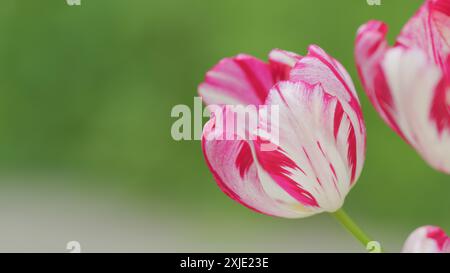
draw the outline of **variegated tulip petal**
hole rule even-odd
[[[450,173],[450,115],[445,106],[446,102],[441,100],[436,101],[436,97],[445,97],[450,91],[450,86],[440,70],[435,64],[428,61],[426,54],[422,51],[417,49],[407,50],[400,48],[389,49],[382,63],[382,68],[385,74],[388,87],[384,92],[389,92],[392,99],[392,105],[388,112],[396,121],[399,129],[408,141],[432,166],[442,171]],[[441,104],[444,109],[438,109]]]
[[[269,62],[271,66],[273,75],[276,82],[288,80],[290,78],[290,74],[292,69],[295,65],[302,57],[296,54],[291,52],[278,49],[275,49],[270,52],[269,57]]]
[[[355,108],[359,108],[357,106],[358,99],[354,85],[348,73],[338,61],[326,53],[323,49],[315,45],[309,47],[307,56],[303,57],[299,62],[297,62],[291,72],[290,80],[295,81],[302,81],[311,84],[321,83],[325,91],[330,93],[330,95],[336,96],[341,100],[350,102],[354,99],[356,101]]]
[[[263,103],[270,89],[274,84],[271,68],[268,64],[252,56],[242,54],[235,57],[223,59],[206,74],[205,81],[199,87],[199,93],[207,105],[215,104],[218,105],[259,105]]]
[[[237,112],[223,108],[221,119],[215,114],[205,126],[202,141],[202,146],[205,158],[212,173],[217,183],[224,193],[234,200],[257,212],[269,215],[288,218],[297,218],[304,217],[314,214],[314,210],[304,206],[288,194],[273,181],[259,166],[253,155],[253,145],[248,136],[239,135],[238,130],[231,132],[226,131],[229,126],[225,126],[220,124],[236,124],[238,127],[244,125],[238,121]]]
[[[291,69],[300,57],[294,53],[277,49],[270,53],[268,64],[254,57],[248,55],[242,54],[232,58],[226,58],[222,60],[207,73],[205,80],[199,87],[199,93],[207,105],[215,104],[218,105],[259,105],[263,104],[269,91],[277,81],[287,80]]]
[[[433,226],[425,226],[417,229],[409,236],[404,245],[402,252],[405,253],[450,253],[450,239],[441,228]]]
[[[444,74],[438,86],[435,91],[430,114],[432,120],[435,124],[438,131],[440,135],[448,133],[450,130],[450,56],[448,54],[446,64],[445,62],[446,69],[442,71]]]
[[[363,158],[357,158],[360,152],[356,142],[356,134],[360,134],[353,126],[348,114],[344,112],[340,101],[334,96],[328,94],[320,84],[312,85],[300,81],[298,82],[282,82],[272,89],[267,100],[267,106],[278,106],[280,123],[275,124],[264,115],[260,115],[260,126],[259,137],[255,145],[255,151],[262,168],[289,194],[305,206],[313,208],[317,207],[323,211],[334,212],[342,206],[345,197],[352,186],[357,161],[363,161]],[[262,151],[261,144],[268,141],[274,143],[277,149],[273,151]]]
[[[315,85],[320,84],[324,92],[335,97],[339,100],[343,110],[349,117],[351,125],[355,131],[354,136],[356,139],[356,156],[360,160],[351,160],[355,164],[351,178],[352,181],[358,178],[362,170],[365,155],[366,135],[362,112],[358,97],[353,83],[348,73],[340,63],[318,46],[310,46],[307,56],[298,61],[292,70],[290,80],[293,81],[301,81],[310,85]]]
[[[427,0],[417,13],[408,22],[403,29],[397,40],[397,45],[408,48],[419,48],[426,52],[429,59],[434,61],[438,66],[443,67],[450,52],[450,4],[448,0]]]
[[[385,56],[386,52],[389,48],[386,39],[388,28],[384,23],[377,21],[370,21],[359,28],[356,40],[355,57],[358,70],[364,89],[375,108],[386,123],[403,138],[403,134],[399,128],[396,119],[391,115],[392,103],[392,98],[385,77],[384,72],[381,67],[381,63]]]

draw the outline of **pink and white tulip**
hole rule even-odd
[[[450,27],[450,0],[427,0],[417,13],[410,20],[404,27],[394,46],[389,46],[386,40],[387,27],[383,22],[371,21],[361,27],[358,31],[356,42],[355,55],[359,73],[366,92],[372,103],[385,122],[407,142],[433,167],[443,172],[450,173]]]
[[[333,212],[341,208],[346,196],[360,175],[365,157],[366,133],[359,101],[350,77],[341,64],[316,46],[310,46],[308,55],[304,57],[281,50],[273,50],[270,54],[268,63],[247,55],[240,55],[222,60],[207,73],[205,80],[199,87],[199,93],[207,105],[220,105],[225,120],[234,119],[236,113],[227,109],[223,105],[253,105],[260,106],[257,129],[247,132],[257,137],[252,140],[239,135],[234,139],[223,140],[219,136],[225,133],[218,129],[217,118],[214,114],[203,130],[202,147],[208,166],[219,186],[229,197],[255,211],[269,215],[290,218],[300,218],[323,212]],[[273,122],[263,109],[276,105],[279,110],[279,119]],[[268,152],[260,147],[267,142],[272,144],[276,148]],[[280,135],[275,138],[273,129]]]
[[[438,227],[432,226],[425,226],[417,229],[409,236],[404,245],[402,252],[405,253],[450,253],[450,239],[442,229]]]

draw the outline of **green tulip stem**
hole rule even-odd
[[[343,209],[339,209],[339,210],[333,213],[331,213],[353,236],[362,243],[365,249],[369,250],[369,244],[374,240],[371,240],[369,236],[364,232],[362,230],[350,217]]]

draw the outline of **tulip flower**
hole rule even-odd
[[[301,218],[324,212],[333,213],[347,227],[366,245],[369,240],[341,209],[346,196],[355,184],[361,172],[365,157],[366,133],[361,108],[352,80],[341,64],[317,46],[311,46],[307,56],[302,57],[293,53],[276,49],[270,53],[268,64],[249,55],[240,55],[222,60],[207,73],[205,80],[199,87],[199,93],[207,105],[218,105],[222,107],[219,112],[215,111],[203,130],[202,147],[209,168],[222,191],[235,201],[257,212],[268,215],[287,218]],[[256,127],[240,130],[241,133],[232,132],[233,138],[223,138],[229,129],[222,126],[223,121],[237,121],[236,112],[225,107],[225,105],[258,106]],[[272,120],[264,109],[276,106],[279,112],[278,120]],[[275,149],[267,151],[261,147],[269,142]]]
[[[389,46],[386,40],[387,28],[386,24],[378,21],[371,21],[364,25],[358,30],[355,53],[356,61],[365,91],[377,111],[385,122],[408,143],[434,168],[446,173],[450,173],[450,27],[450,0],[427,0],[417,13],[406,24],[398,37],[395,46]]]
[[[402,251],[404,253],[450,253],[450,239],[442,229],[438,227],[432,226],[425,226],[417,229],[410,235],[406,241]]]

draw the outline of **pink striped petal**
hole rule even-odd
[[[248,55],[242,54],[232,58],[226,58],[222,60],[207,73],[205,80],[199,87],[199,93],[207,105],[215,104],[218,105],[259,105],[263,104],[269,91],[278,81],[287,79],[291,68],[300,57],[293,53],[276,49],[271,52],[269,58],[271,63],[266,63],[254,57]]]
[[[405,253],[450,253],[450,239],[441,228],[433,226],[425,226],[417,229],[409,236],[404,245],[402,252]]]
[[[375,108],[386,123],[406,141],[415,148],[430,165],[443,172],[450,173],[450,104],[448,98],[450,94],[450,58],[448,54],[448,35],[450,25],[443,26],[443,22],[450,22],[449,17],[448,2],[437,0],[429,0],[410,21],[405,27],[398,39],[396,47],[389,47],[386,41],[387,26],[382,22],[372,21],[361,27],[357,33],[355,54],[358,71],[365,90]]]
[[[442,67],[444,66],[447,56],[450,52],[450,5],[448,0],[427,0],[417,13],[408,22],[403,29],[397,40],[397,45],[408,48],[420,48],[427,54],[429,59],[434,61],[437,64]]]
[[[404,136],[398,126],[397,122],[390,112],[393,107],[392,97],[383,71],[381,67],[381,63],[385,56],[386,52],[389,48],[386,39],[388,28],[384,23],[377,21],[371,21],[359,28],[356,40],[355,58],[358,70],[364,89],[375,108],[387,124],[402,137]]]
[[[255,151],[262,168],[267,172],[278,185],[306,207],[318,208],[322,211],[334,212],[341,207],[347,194],[355,181],[355,169],[357,165],[362,165],[364,158],[358,158],[359,150],[365,147],[357,147],[356,136],[359,132],[355,130],[347,113],[343,111],[342,103],[334,96],[328,94],[320,84],[312,85],[301,81],[295,82],[290,81],[280,83],[271,90],[267,102],[267,106],[279,106],[280,123],[274,124],[264,115],[260,116],[260,137],[255,143]],[[273,151],[262,151],[261,144],[268,141],[272,142],[277,149]],[[279,140],[273,136],[273,132],[279,132]]]
[[[437,169],[450,174],[450,116],[448,110],[448,104],[439,98],[447,96],[450,91],[450,86],[443,76],[440,70],[435,64],[428,62],[427,56],[421,50],[405,50],[401,48],[395,48],[388,51],[382,65],[391,94],[392,100],[392,105],[390,113],[396,121],[399,129],[402,133],[405,139],[417,150],[427,162]]]
[[[202,141],[202,146],[205,158],[209,167],[217,183],[224,193],[234,200],[247,207],[257,212],[269,215],[288,218],[297,218],[309,216],[315,213],[314,209],[307,208],[290,196],[272,180],[259,166],[253,155],[253,145],[252,141],[248,141],[241,135],[226,139],[222,137],[228,133],[220,128],[226,128],[219,125],[224,121],[228,122],[237,122],[236,112],[224,108],[221,121],[214,115],[205,126]],[[234,123],[241,127],[240,123]]]
[[[276,82],[288,80],[290,77],[290,73],[292,69],[295,65],[302,57],[296,54],[291,52],[278,49],[275,49],[270,52],[269,56],[269,60],[273,73],[275,81]]]
[[[310,85],[320,84],[326,94],[336,97],[339,101],[343,111],[347,114],[351,124],[355,131],[354,136],[356,139],[356,155],[352,158],[358,158],[362,160],[354,160],[355,170],[351,179],[354,180],[359,177],[362,170],[365,154],[365,150],[366,138],[364,121],[358,97],[353,83],[348,73],[342,65],[335,59],[329,55],[321,48],[313,45],[309,47],[309,51],[307,55],[297,62],[295,66],[292,70],[290,80],[293,81],[301,81]]]
[[[256,58],[242,54],[232,58],[226,58],[222,60],[215,66],[211,70],[207,72],[205,80],[199,87],[199,93],[207,105],[215,104],[220,105],[259,105],[263,103],[270,89],[274,84],[271,70],[269,65]]]
[[[310,84],[315,84],[320,83],[326,91],[331,95],[336,96],[341,100],[351,102],[355,109],[359,109],[358,99],[354,85],[348,73],[340,63],[329,55],[322,49],[315,45],[309,47],[307,56],[303,57],[299,62],[297,62],[291,72],[290,80],[295,81],[303,81]]]
[[[439,135],[444,135],[450,131],[450,55],[448,55],[447,60],[445,64],[446,69],[443,72],[444,74],[442,78],[435,91],[430,114],[431,119],[435,124],[438,131]]]

